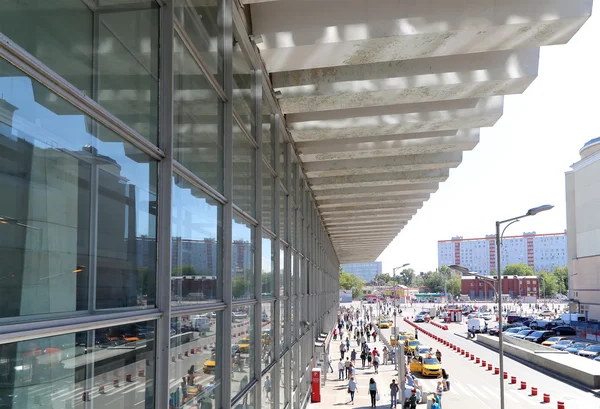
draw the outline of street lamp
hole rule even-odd
[[[504,373],[503,358],[503,340],[502,327],[503,323],[502,306],[502,295],[503,291],[502,286],[501,251],[501,242],[504,232],[510,225],[519,221],[525,217],[534,216],[544,211],[551,210],[554,206],[550,205],[542,205],[528,210],[525,215],[500,221],[496,221],[496,233],[495,237],[496,245],[496,253],[497,261],[496,265],[497,271],[498,288],[497,295],[498,300],[499,340],[499,350],[500,392],[500,409],[504,409],[505,405],[504,386],[504,382],[502,374]],[[500,233],[500,225],[508,223],[504,228],[501,235]]]
[[[486,284],[490,285],[490,286],[496,295],[496,297],[498,297],[498,293],[495,288],[493,284],[494,279],[491,278],[471,271],[470,272],[468,268],[458,265],[450,265],[449,268],[458,271],[462,273],[460,274],[466,275],[473,276],[481,280]]]

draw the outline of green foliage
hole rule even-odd
[[[510,264],[505,267],[503,271],[503,276],[535,276],[534,269],[523,263],[518,264]]]
[[[197,275],[196,271],[194,267],[190,265],[180,265],[173,268],[172,269],[172,276],[178,277],[179,276],[193,276]]]
[[[411,268],[406,268],[401,271],[397,275],[397,279],[399,284],[404,285],[410,287],[411,285],[412,287],[416,277],[414,270]]]
[[[358,298],[362,296],[362,290],[364,285],[364,281],[360,278],[353,275],[342,270],[340,266],[340,289],[352,290],[353,298]]]
[[[548,298],[554,296],[557,292],[558,285],[557,284],[556,276],[546,271],[541,271],[538,275],[540,279],[540,296],[543,298]]]
[[[557,285],[557,292],[561,294],[566,295],[568,291],[568,267],[555,267],[552,272],[555,277]]]

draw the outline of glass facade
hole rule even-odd
[[[8,0],[0,3],[0,279],[0,407],[8,409],[48,408],[167,409],[296,408],[307,399],[314,339],[333,324],[338,297],[338,261],[311,199],[291,138],[281,124],[281,112],[271,90],[266,89],[260,57],[243,25],[238,24],[227,7],[242,7],[236,2],[209,2],[134,0],[63,0],[59,2]]]

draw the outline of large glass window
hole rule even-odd
[[[201,55],[203,62],[208,70],[217,80],[221,85],[223,80],[222,66],[223,62],[222,54],[219,52],[218,39],[221,29],[219,25],[219,2],[205,2],[201,3],[184,0],[176,0],[174,3],[174,12],[186,35],[189,39],[198,54]]]
[[[248,393],[241,398],[242,399],[237,400],[235,404],[232,404],[232,409],[257,409],[257,406],[255,404],[256,396],[255,398],[256,392],[256,387],[253,387]]]
[[[232,368],[231,391],[231,397],[233,398],[242,393],[247,387],[250,381],[254,376],[254,356],[255,334],[254,310],[254,306],[244,306],[242,307],[234,307],[232,315]]]
[[[284,243],[280,243],[280,259],[279,274],[280,280],[279,295],[281,296],[285,295],[285,259],[287,248],[282,244]]]
[[[100,8],[101,13],[94,14],[82,0],[66,0],[59,2],[24,2],[17,0],[0,1],[0,31],[73,85],[92,98],[152,142],[156,143],[158,127],[158,100],[159,8],[154,2],[147,1],[148,8]],[[35,86],[30,93],[36,102],[59,115],[78,115],[76,109],[49,95],[49,91],[39,86]],[[94,25],[95,15],[99,25]]]
[[[290,354],[286,354],[283,361],[278,364],[280,372],[279,383],[279,408],[283,409],[288,402],[286,398],[289,396],[289,392],[285,386],[286,372],[289,373],[289,360]]]
[[[276,323],[276,330],[279,331],[280,351],[284,351],[286,343],[285,336],[286,314],[285,308],[285,304],[289,300],[279,300],[280,314],[280,323]]]
[[[222,103],[220,97],[208,81],[179,36],[175,35],[174,42],[173,69],[174,73],[173,84],[173,146],[174,158],[201,179],[216,190],[222,193],[223,183],[223,150],[221,129],[222,115]]]
[[[280,200],[279,204],[280,208],[279,231],[279,236],[282,240],[286,241],[288,240],[287,233],[287,196],[284,190],[280,190]]]
[[[295,278],[297,274],[297,266],[296,261],[295,261],[297,256],[296,252],[292,250],[291,253],[291,264],[290,285],[290,296],[292,296],[296,294],[296,282]]]
[[[275,202],[274,193],[275,195],[275,179],[269,167],[263,162],[262,177],[262,222],[265,227],[272,231],[275,231],[275,226],[274,221],[277,210],[274,206]]]
[[[249,134],[252,134],[252,129],[255,122],[254,116],[253,85],[253,71],[251,65],[236,40],[233,49],[233,109],[242,121],[243,125],[247,130]]]
[[[273,325],[272,321],[274,310],[274,306],[273,302],[262,303],[261,320],[261,359],[262,361],[261,368],[264,369],[270,364],[273,359]]]
[[[127,325],[73,333],[69,334],[0,345],[0,406],[12,409],[83,407],[85,402],[94,401],[94,408],[107,409],[127,409],[141,407],[154,407],[154,322],[143,322]]]
[[[261,409],[269,409],[274,408],[274,399],[273,394],[275,390],[273,383],[273,373],[278,369],[275,367],[262,377],[261,382],[262,386],[261,403]]]
[[[232,236],[233,240],[232,245],[232,293],[233,299],[246,299],[255,298],[254,293],[254,227],[238,215],[234,215],[232,226]]]
[[[274,115],[272,111],[271,107],[265,95],[265,91],[263,91],[262,106],[262,148],[264,156],[270,164],[274,167],[275,159],[275,150],[274,136],[272,130],[272,122],[274,119]]]
[[[173,304],[187,304],[213,300],[221,297],[222,245],[222,205],[208,196],[202,191],[192,185],[181,176],[175,175],[174,180],[172,198],[172,216],[171,299]]]
[[[0,318],[109,308],[153,306],[155,302],[156,218],[157,207],[156,192],[157,163],[6,62],[0,59],[0,139],[0,290]],[[35,92],[42,92],[54,102],[49,107],[39,103]],[[95,298],[89,295],[90,288],[95,288]]]
[[[183,316],[171,319],[170,339],[169,388],[170,399],[174,403],[174,407],[190,407],[190,405],[199,404],[203,408],[217,408],[221,406],[216,400],[220,396],[221,374],[224,352],[221,347],[219,336],[222,323],[222,312],[209,312],[200,314]]]
[[[233,203],[246,212],[254,216],[256,208],[256,150],[236,121],[234,119],[233,124],[233,159],[232,163],[233,171]]]
[[[261,274],[262,290],[262,297],[273,297],[274,277],[274,259],[275,255],[274,250],[274,242],[269,235],[263,233],[262,244],[262,270]]]

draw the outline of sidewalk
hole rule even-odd
[[[375,378],[381,399],[377,403],[377,407],[390,408],[390,393],[389,386],[393,378],[398,382],[394,365],[390,364],[380,365],[378,374],[374,374],[374,367],[362,369],[362,364],[359,357],[361,348],[357,346],[355,337],[350,337],[350,350],[344,357],[349,357],[353,348],[357,351],[356,370],[355,380],[359,389],[355,395],[355,402],[353,406],[359,408],[371,408],[370,396],[368,392],[368,387],[370,378]],[[341,342],[339,339],[335,341],[331,341],[330,349],[331,353],[331,364],[334,370],[333,373],[328,372],[326,384],[321,389],[321,403],[310,403],[308,408],[330,408],[333,406],[350,405],[350,396],[347,392],[348,380],[338,380],[338,373],[337,366],[340,358],[339,347]],[[367,343],[371,349],[376,348],[383,357],[382,352],[384,345],[378,338],[377,342],[369,342]],[[401,405],[397,407],[400,409]]]

